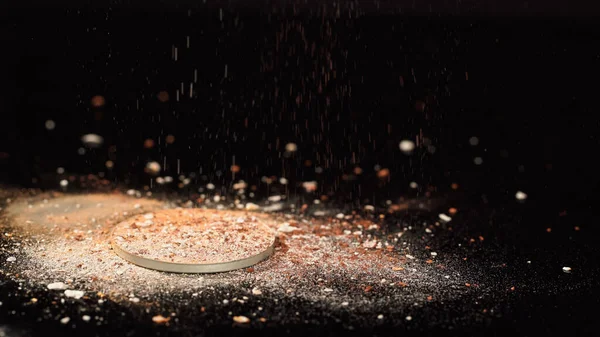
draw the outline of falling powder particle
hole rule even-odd
[[[515,198],[519,201],[523,201],[527,199],[527,194],[521,191],[517,191],[515,195]]]
[[[54,130],[56,125],[54,121],[52,120],[47,120],[45,123],[45,128],[48,130]]]
[[[83,321],[87,322],[91,320],[91,317],[88,315],[83,315],[82,318]]]
[[[87,134],[81,137],[81,139],[82,143],[87,146],[91,148],[96,148],[100,147],[103,143],[104,140],[102,136],[95,134]]]
[[[414,149],[415,148],[415,144],[413,141],[409,140],[403,140],[399,143],[399,147],[402,152],[406,154],[410,154]]]
[[[155,161],[153,161],[147,163],[144,171],[149,174],[153,175],[157,175],[160,173],[161,169],[161,167],[159,163]]]
[[[445,214],[441,213],[439,215],[440,220],[444,221],[445,222],[449,222],[453,219],[452,218]]]
[[[168,92],[164,91],[160,91],[157,96],[157,97],[159,101],[164,103],[168,101],[169,100],[169,96]]]
[[[98,108],[104,106],[106,101],[104,97],[100,95],[95,95],[97,96],[93,96],[91,100],[91,105],[96,108]]]
[[[144,148],[149,149],[154,147],[154,140],[152,139],[146,139],[143,144]]]
[[[480,157],[475,157],[474,160],[474,164],[477,165],[481,165],[483,163],[483,159]]]
[[[479,143],[479,139],[476,137],[474,136],[469,139],[469,141],[470,145],[475,146],[477,146]]]
[[[411,321],[412,319],[412,317],[410,316],[406,316],[406,318],[404,318],[408,321]]]
[[[244,316],[234,316],[233,318],[234,322],[242,324],[245,324],[250,322],[250,319]]]
[[[563,272],[568,273],[569,273],[573,270],[572,269],[571,267],[564,267],[562,268]]]
[[[15,262],[16,260],[16,258],[14,257],[8,257],[6,261],[9,262]]]
[[[377,319],[382,320],[384,317],[384,315],[380,314],[377,316]]]
[[[302,183],[303,188],[308,192],[313,192],[317,190],[318,183],[315,181],[308,181]]]
[[[70,320],[70,317],[65,317],[60,320],[61,324],[68,324]]]

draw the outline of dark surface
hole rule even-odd
[[[99,173],[110,155],[108,148],[116,145],[115,169],[106,173],[108,180],[139,187],[151,181],[142,171],[147,160],[168,161],[165,174],[176,175],[177,158],[184,173],[195,172],[194,187],[211,181],[225,189],[234,181],[229,168],[234,162],[243,168],[236,178],[257,184],[263,175],[287,176],[291,185],[311,179],[319,180],[319,194],[330,194],[333,201],[354,206],[371,203],[381,207],[386,199],[406,195],[408,182],[415,180],[449,198],[448,206],[464,205],[456,232],[435,240],[448,253],[462,253],[454,245],[473,235],[485,235],[486,249],[468,248],[473,270],[491,283],[504,286],[514,280],[517,291],[509,295],[498,287],[482,299],[476,294],[452,301],[414,309],[412,325],[405,324],[403,312],[382,323],[341,312],[331,312],[294,300],[264,304],[265,309],[292,318],[298,310],[309,323],[290,320],[256,329],[233,328],[220,308],[211,308],[201,317],[180,298],[167,299],[186,323],[165,328],[138,321],[141,314],[136,308],[107,303],[106,324],[98,326],[77,323],[77,329],[61,326],[51,313],[95,308],[93,304],[74,301],[55,309],[44,291],[24,295],[11,283],[0,284],[0,329],[35,331],[39,335],[73,334],[85,335],[224,334],[256,332],[275,335],[392,334],[422,333],[460,335],[596,335],[593,314],[599,303],[598,270],[598,218],[594,213],[599,186],[595,157],[598,152],[600,49],[600,25],[588,19],[403,16],[373,12],[357,18],[323,15],[305,12],[269,15],[267,10],[226,8],[222,23],[216,5],[204,9],[163,11],[116,8],[109,10],[17,10],[4,12],[0,20],[2,72],[0,102],[0,178],[8,184],[46,189],[57,189],[56,168],[60,166],[73,173]],[[433,154],[421,151],[408,158],[398,151],[398,141],[418,135],[421,130],[437,149]],[[79,157],[80,135],[91,132],[104,136],[104,146]],[[303,26],[308,45],[315,43],[316,55],[305,52],[303,39],[291,30],[277,48],[275,36],[288,24]],[[189,85],[195,68],[199,70],[195,98],[174,102],[175,92],[182,81]],[[329,56],[337,77],[319,90],[320,70],[329,64]],[[379,183],[372,168],[376,164],[391,169],[391,181],[386,184]],[[357,181],[342,181],[341,174],[351,172],[356,163],[365,171]],[[90,110],[89,98],[97,93],[106,97],[106,108]],[[300,151],[290,159],[282,156],[282,147],[291,140],[297,143]],[[162,139],[162,144],[148,151],[142,148],[144,138]],[[525,190],[530,198],[522,205],[513,200],[516,190]],[[166,89],[171,95],[170,103],[158,103],[156,93]],[[498,262],[508,264],[502,273],[490,273],[491,264]],[[50,132],[43,127],[46,119],[56,120],[57,128]],[[461,185],[461,196],[449,194],[452,182]],[[164,146],[164,138],[168,133],[177,136],[174,145]],[[179,46],[179,61],[171,60],[171,45]],[[415,110],[416,101],[428,102],[424,111]],[[493,315],[480,313],[485,306],[497,308]],[[479,146],[469,146],[470,136],[480,137]],[[484,165],[474,166],[473,157],[482,156]],[[25,304],[33,295],[41,301],[36,305]],[[269,71],[261,70],[262,60],[274,67]],[[563,265],[574,268],[571,274],[561,272]],[[188,34],[191,38],[191,50],[184,49]],[[291,193],[312,200],[290,186]],[[315,174],[315,165],[325,168],[323,174]],[[303,103],[296,104],[297,94],[303,94]],[[305,159],[313,160],[313,166],[304,167]],[[223,78],[225,63],[228,67],[228,79]],[[523,265],[526,260],[536,261],[533,266]]]

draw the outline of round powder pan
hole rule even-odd
[[[166,272],[183,273],[210,273],[225,272],[249,267],[269,258],[274,253],[275,237],[273,230],[253,216],[240,211],[227,211],[192,209],[171,209],[135,216],[116,225],[111,234],[111,244],[114,251],[118,256],[129,262],[142,267]]]

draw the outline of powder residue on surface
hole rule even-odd
[[[175,263],[198,264],[220,263],[240,260],[260,254],[273,245],[275,239],[273,230],[259,222],[257,218],[245,212],[237,211],[190,209],[171,209],[136,216],[119,223],[114,230],[112,238],[113,244],[130,253],[148,259]]]

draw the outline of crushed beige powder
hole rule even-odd
[[[275,240],[274,231],[259,221],[257,217],[245,212],[237,211],[190,209],[172,209],[135,216],[120,223],[115,227],[112,238],[114,245],[129,253],[143,258],[166,262],[188,264],[200,264],[221,263],[245,259],[262,253],[272,247]]]

